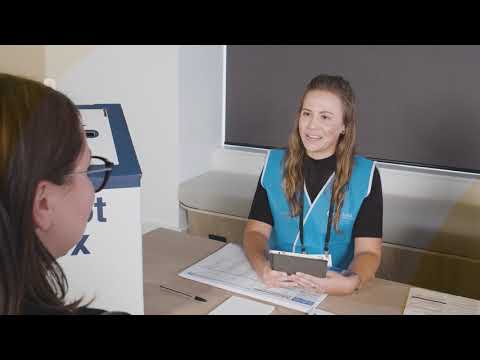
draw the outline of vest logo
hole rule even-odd
[[[349,220],[353,220],[353,215],[350,213],[344,213],[342,212],[340,216],[342,218],[340,219]]]

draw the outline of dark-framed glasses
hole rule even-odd
[[[95,193],[97,193],[104,189],[111,175],[113,168],[114,164],[106,158],[99,156],[91,156],[91,160],[96,159],[95,164],[90,165],[87,171],[81,172],[76,172],[69,175],[80,174],[86,174],[92,183]]]

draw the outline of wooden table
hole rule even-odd
[[[164,229],[158,229],[143,235],[144,282],[145,315],[162,314],[207,314],[233,294],[228,291],[179,277],[178,273],[193,264],[204,258],[224,245],[224,243],[201,237]],[[404,284],[380,279],[374,279],[358,292],[348,296],[328,296],[318,308],[337,314],[402,314],[408,296],[409,286]],[[159,284],[202,297],[208,300],[206,303],[195,301],[160,288]],[[273,314],[303,314],[303,313],[276,305]]]

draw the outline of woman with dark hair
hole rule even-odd
[[[89,308],[80,305],[83,299],[67,303],[65,298],[68,287],[67,280],[56,259],[64,255],[80,240],[87,223],[93,204],[95,191],[100,191],[107,179],[112,168],[110,162],[100,169],[90,170],[91,154],[81,125],[79,112],[73,103],[64,95],[38,82],[0,73],[0,314],[101,314],[103,310]]]
[[[381,260],[383,202],[380,178],[374,162],[363,157],[355,155],[356,123],[355,96],[350,84],[340,76],[319,75],[309,82],[301,99],[294,128],[290,136],[287,150],[272,150],[268,153],[255,195],[244,235],[244,249],[251,264],[260,279],[269,287],[303,287],[314,291],[337,295],[349,294],[374,277]],[[264,255],[268,245],[270,249],[293,253],[325,254],[330,266],[326,279],[300,273],[289,275],[272,269]]]

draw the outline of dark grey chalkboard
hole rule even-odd
[[[425,46],[421,45],[369,46],[351,45],[323,46],[227,46],[226,112],[225,143],[230,144],[241,144],[262,147],[285,147],[294,119],[294,115],[305,86],[311,78],[321,73],[342,75],[350,82],[357,96],[358,112],[358,126],[357,151],[370,158],[442,168],[462,169],[476,172],[480,171],[480,46]]]

